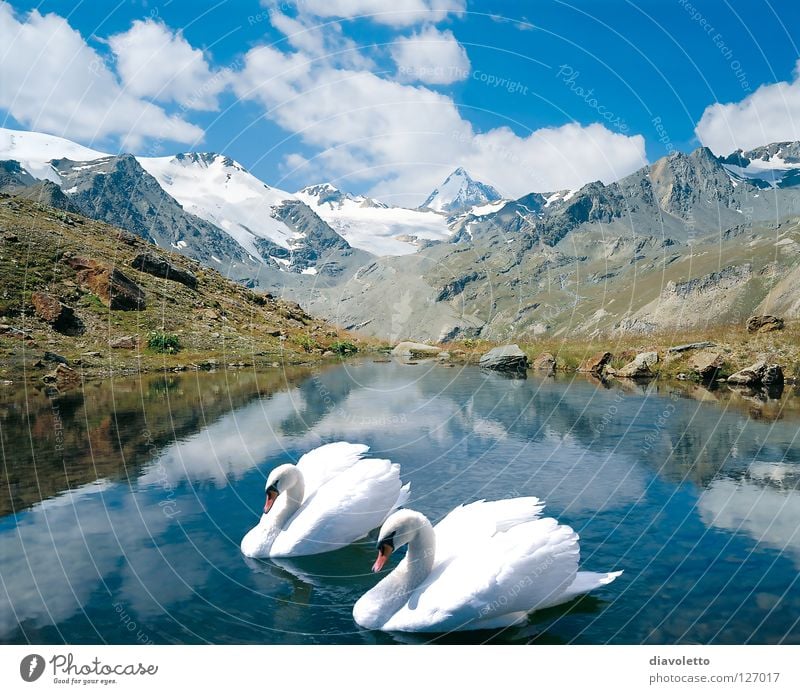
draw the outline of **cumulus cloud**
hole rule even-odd
[[[192,47],[180,32],[174,32],[161,22],[149,20],[135,20],[128,31],[111,36],[108,41],[116,59],[117,72],[126,90],[134,96],[150,97],[163,102],[176,102],[187,108],[195,110],[215,110],[218,106],[217,96],[225,88],[227,80],[224,72],[213,73],[201,50]]]
[[[320,152],[314,159],[320,177],[375,184],[370,194],[388,196],[396,204],[417,204],[459,163],[506,195],[518,196],[529,192],[573,188],[592,180],[612,181],[646,164],[643,137],[619,135],[598,124],[587,126],[571,124],[520,135],[502,126],[479,134],[460,114],[453,99],[426,86],[399,83],[362,70],[347,70],[264,46],[252,49],[245,57],[245,66],[233,85],[240,98],[260,100],[268,117]]]
[[[204,131],[180,117],[168,115],[163,109],[123,89],[100,55],[60,16],[53,14],[42,15],[33,9],[24,20],[19,19],[7,3],[0,1],[0,43],[3,47],[0,59],[0,107],[9,113],[19,122],[30,128],[85,141],[108,136],[118,136],[126,147],[135,148],[147,137],[182,142],[191,142],[202,138]]]
[[[391,48],[391,55],[397,66],[397,76],[401,81],[414,82],[422,82],[430,84],[450,84],[464,79],[469,75],[470,63],[465,50],[449,30],[441,31],[429,24],[421,31],[415,33],[411,36],[398,39]]]
[[[390,4],[383,0],[304,0],[297,6],[301,12],[321,18],[366,18],[374,22],[391,26],[408,26],[424,22],[438,22],[452,14],[458,16],[462,15],[466,7],[466,0],[393,0]],[[278,4],[275,0],[266,0],[265,4],[270,7]]]
[[[716,103],[707,107],[694,131],[701,142],[719,155],[727,155],[740,148],[746,150],[774,142],[800,140],[800,59],[795,66],[793,80],[764,85],[741,101],[727,104]]]

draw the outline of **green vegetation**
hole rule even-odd
[[[181,346],[180,341],[178,336],[174,334],[170,334],[162,331],[153,331],[148,336],[148,347],[150,350],[160,354],[174,354],[181,350]]]
[[[357,353],[359,348],[352,342],[344,340],[336,340],[329,346],[329,350],[341,356],[345,356]]]
[[[315,339],[309,334],[299,334],[295,340],[295,343],[307,353],[310,353],[319,348],[319,346]]]

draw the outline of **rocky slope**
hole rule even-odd
[[[0,193],[0,275],[3,289],[0,298],[0,369],[3,378],[14,377],[22,367],[37,379],[58,369],[54,382],[76,378],[80,373],[117,372],[161,367],[186,368],[307,360],[346,336],[329,324],[311,317],[297,305],[255,292],[192,259],[160,249],[139,236],[110,225],[24,199]],[[176,349],[161,350],[148,343],[155,333],[175,340]]]
[[[576,191],[530,194],[483,215],[468,213],[452,220],[454,235],[451,242],[428,247],[414,256],[378,260],[335,289],[304,299],[313,311],[372,333],[419,340],[438,340],[477,336],[493,340],[555,336],[684,330],[743,321],[752,312],[776,312],[788,318],[800,317],[800,296],[788,276],[795,277],[798,271],[800,234],[800,186],[793,185],[794,148],[785,143],[766,148],[761,157],[784,153],[781,179],[756,178],[750,163],[750,176],[736,175],[729,158],[718,158],[703,147],[690,154],[676,153],[611,184],[591,183]]]

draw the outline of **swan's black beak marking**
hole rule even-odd
[[[394,550],[394,539],[395,533],[392,533],[377,543],[378,556],[371,570],[376,573],[382,570]]]
[[[394,551],[394,541],[395,533],[393,532],[383,539],[378,541],[376,545],[376,549],[380,552],[383,550],[383,546],[386,545],[392,551]]]
[[[266,490],[266,502],[264,508],[264,514],[268,513],[274,503],[275,500],[279,494],[276,483],[269,486]]]

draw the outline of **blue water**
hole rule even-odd
[[[795,399],[765,404],[691,385],[607,386],[580,378],[510,380],[472,368],[362,361],[311,372],[231,372],[148,377],[89,384],[85,390],[61,395],[30,389],[0,396],[3,480],[0,502],[0,641],[16,643],[375,643],[420,641],[522,643],[800,643],[800,451]],[[375,454],[402,464],[402,477],[412,483],[413,505],[435,521],[460,502],[534,494],[547,502],[546,512],[579,531],[584,569],[625,571],[615,583],[564,607],[534,614],[528,625],[507,630],[432,637],[396,636],[360,630],[351,619],[351,606],[374,582],[372,541],[301,561],[247,561],[237,549],[242,536],[258,519],[267,472],[318,445],[337,440],[366,442]]]

